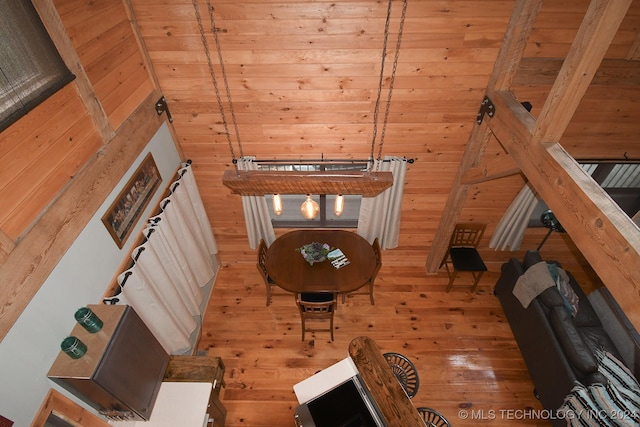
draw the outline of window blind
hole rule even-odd
[[[75,78],[64,63],[31,2],[27,0],[0,0],[0,70],[0,131],[5,129]]]

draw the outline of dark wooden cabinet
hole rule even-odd
[[[101,330],[92,334],[76,324],[71,333],[87,345],[87,353],[78,359],[73,359],[61,351],[48,373],[49,378],[94,408],[100,413],[110,419],[149,420],[170,357],[131,306],[122,305],[91,305],[90,308],[100,317],[104,324]]]
[[[212,356],[171,356],[164,377],[164,382],[208,382],[212,384],[212,389],[207,412],[209,416],[209,425],[213,427],[224,427],[226,416],[226,409],[221,401],[224,390],[224,365],[221,358]]]

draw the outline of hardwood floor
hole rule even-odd
[[[500,263],[493,263],[474,294],[469,293],[471,279],[462,275],[450,293],[444,293],[447,281],[444,270],[437,275],[426,275],[422,261],[407,265],[408,253],[402,250],[383,251],[383,265],[375,283],[375,306],[370,305],[367,296],[350,296],[344,304],[339,304],[335,319],[335,340],[331,343],[328,333],[307,334],[307,340],[301,341],[300,320],[292,294],[274,295],[272,305],[266,308],[264,284],[255,266],[255,253],[247,253],[226,264],[222,253],[223,266],[218,276],[204,321],[203,335],[198,349],[223,358],[226,368],[223,402],[228,411],[226,426],[293,426],[293,413],[297,403],[293,388],[294,384],[346,357],[349,342],[356,336],[365,335],[374,339],[382,351],[397,351],[414,361],[420,375],[420,388],[413,401],[416,406],[429,406],[442,412],[454,426],[474,425],[505,426],[547,426],[541,406],[532,394],[533,386],[514,338],[497,299],[491,294],[500,268]]]

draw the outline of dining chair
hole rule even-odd
[[[487,269],[485,264],[477,249],[486,228],[486,224],[474,223],[457,223],[451,237],[447,251],[440,267],[445,266],[449,279],[446,292],[449,292],[459,272],[470,272],[474,279],[471,292],[474,292],[483,274]],[[448,265],[451,264],[451,271]]]
[[[266,304],[268,307],[271,303],[272,293],[272,287],[277,286],[275,282],[269,275],[266,268],[265,263],[266,256],[268,247],[262,238],[259,243],[258,249],[257,268],[263,278],[266,288]]]
[[[434,409],[427,407],[418,407],[417,410],[424,421],[427,427],[450,427],[451,425],[449,422],[441,413]]]
[[[378,238],[375,239],[372,245],[376,260],[375,268],[370,278],[361,289],[364,289],[364,291],[356,291],[348,293],[348,295],[369,295],[371,305],[375,305],[374,298],[374,282],[377,275],[382,265],[382,258],[381,249]],[[344,292],[342,295],[342,303],[344,303],[346,299],[346,295]]]
[[[394,375],[406,393],[409,398],[413,398],[417,393],[419,388],[420,382],[418,373],[413,363],[405,356],[399,353],[393,352],[387,352],[382,354],[389,365]]]
[[[302,293],[297,295],[296,302],[300,312],[302,328],[302,341],[304,341],[306,332],[330,332],[332,342],[334,338],[333,331],[334,315],[337,302],[336,299],[336,294],[332,293],[320,292],[322,293]],[[323,328],[317,327],[309,327],[308,320],[315,324],[318,322],[328,322],[328,327]]]

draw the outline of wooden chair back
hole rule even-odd
[[[382,259],[381,248],[378,237],[377,239],[376,237],[372,245],[376,259],[376,266],[372,275],[371,281],[373,284],[373,282],[379,271],[382,265]]]
[[[477,248],[482,238],[487,224],[475,223],[457,223],[451,237],[449,247],[470,247]]]
[[[330,332],[332,342],[333,340],[333,321],[337,300],[335,294],[323,295],[327,297],[327,301],[314,301],[305,299],[305,294],[297,294],[296,301],[300,313],[302,325],[302,339],[304,342],[305,332]],[[306,322],[310,320],[313,321],[329,321],[329,326],[325,328],[309,327]],[[317,298],[308,298],[312,300]]]
[[[330,301],[322,302],[314,302],[306,301],[300,299],[299,298],[297,302],[299,307],[301,315],[306,319],[330,319],[333,315],[335,308],[335,299]]]
[[[266,269],[265,263],[267,251],[267,246],[264,240],[262,238],[259,243],[257,257],[257,268],[266,283],[268,283],[269,279],[268,273]]]

